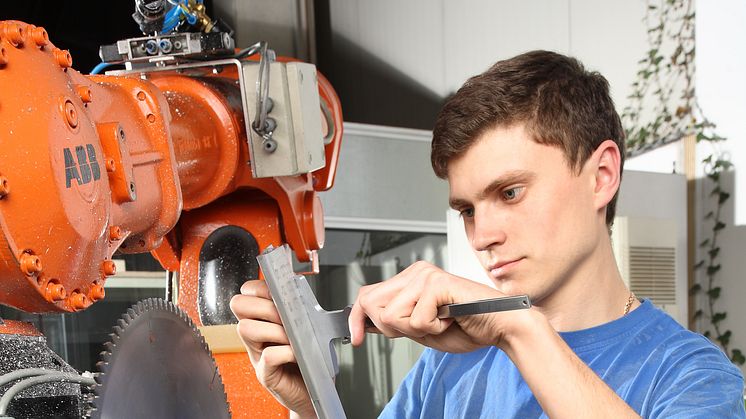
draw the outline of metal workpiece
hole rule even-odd
[[[325,311],[319,305],[305,277],[294,273],[292,269],[290,248],[286,245],[277,248],[269,247],[257,258],[287,334],[316,413],[320,419],[333,419],[346,418],[342,405],[333,380],[338,371],[336,352],[331,341],[338,338],[349,338],[349,330],[347,323],[350,307],[336,311]]]
[[[439,307],[438,312],[438,318],[448,318],[489,313],[522,309],[527,309],[531,307],[530,298],[526,295],[504,297],[480,300],[471,302],[450,304]]]

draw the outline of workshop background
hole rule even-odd
[[[330,310],[350,303],[360,285],[386,279],[417,259],[426,259],[457,272],[476,272],[460,264],[468,255],[463,238],[458,236],[458,220],[447,221],[447,185],[433,176],[429,163],[430,130],[441,103],[469,77],[484,70],[495,61],[532,49],[548,49],[572,55],[608,78],[618,110],[624,109],[640,60],[647,49],[644,1],[592,0],[472,0],[215,0],[206,2],[211,13],[233,27],[239,48],[264,39],[279,53],[315,63],[339,93],[347,122],[335,188],[322,196],[326,214],[327,244],[320,254],[322,274],[312,280],[320,300]],[[719,147],[729,154],[736,169],[725,180],[734,197],[724,207],[725,228],[720,234],[722,267],[719,279],[723,292],[717,304],[729,315],[722,325],[733,331],[732,346],[746,348],[745,259],[741,256],[746,244],[746,174],[746,131],[743,122],[746,111],[746,50],[741,45],[746,36],[746,2],[735,0],[696,3],[697,65],[696,87],[703,110],[728,140]],[[679,141],[627,161],[626,170],[658,174],[626,173],[618,214],[629,219],[630,235],[655,220],[673,251],[671,296],[663,304],[682,324],[687,322],[686,241],[699,239],[686,236],[686,181],[681,173],[685,153]],[[138,299],[164,294],[165,281],[160,266],[147,256],[127,257],[126,271],[107,281],[107,299],[78,314],[48,315],[34,319],[47,336],[52,347],[78,369],[92,369],[103,341],[120,313]],[[45,26],[55,44],[72,52],[75,68],[86,74],[98,63],[98,46],[141,34],[131,18],[133,2],[41,1],[5,2],[0,8],[0,18],[21,20]],[[341,374],[336,383],[349,418],[376,417],[422,349],[416,343],[373,337],[362,349],[340,348]],[[710,228],[698,221],[697,235],[702,238]],[[21,316],[3,308],[3,317]],[[708,194],[700,184],[697,192],[702,199]]]

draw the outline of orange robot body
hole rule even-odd
[[[4,64],[0,68],[2,143],[0,157],[5,193],[0,202],[0,224],[6,244],[2,246],[0,273],[4,283],[0,290],[0,301],[26,311],[36,312],[81,310],[102,297],[105,277],[114,273],[110,259],[114,251],[121,246],[141,252],[156,248],[163,236],[176,225],[181,207],[180,190],[170,141],[165,98],[152,84],[137,79],[115,79],[108,83],[106,77],[84,77],[71,68],[72,60],[68,52],[53,47],[43,29],[13,21],[2,22],[0,42]],[[141,101],[136,97],[141,91],[151,100]],[[120,237],[110,236],[110,229],[116,227]]]
[[[319,114],[326,132],[322,146],[325,166],[310,172],[262,178],[253,175],[245,99],[239,71],[244,62],[231,58],[231,64],[192,63],[187,71],[177,67],[134,69],[108,75],[85,76],[72,69],[72,56],[52,45],[44,29],[16,21],[0,22],[0,191],[0,271],[0,302],[29,312],[68,312],[82,310],[105,296],[104,282],[116,269],[111,258],[114,252],[135,253],[152,252],[166,270],[179,272],[179,306],[200,326],[235,324],[227,304],[244,280],[260,278],[254,257],[262,247],[289,243],[300,262],[311,262],[311,271],[318,271],[316,252],[324,243],[323,209],[317,193],[332,188],[342,135],[341,106],[333,88],[321,74],[316,77],[321,108]],[[256,381],[245,353],[231,352],[214,355],[225,383],[234,417],[283,416],[288,414]],[[212,248],[231,250],[234,242],[244,245],[232,260],[215,253]]]

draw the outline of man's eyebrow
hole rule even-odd
[[[534,179],[535,175],[533,172],[522,170],[516,170],[514,171],[506,172],[498,178],[494,180],[481,191],[477,195],[477,200],[482,200],[494,192],[516,183],[527,183]],[[472,205],[472,203],[467,200],[459,198],[449,198],[449,206],[455,209]]]

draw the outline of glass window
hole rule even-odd
[[[446,234],[438,234],[403,232],[338,230],[326,229],[325,248],[319,252],[320,275],[308,278],[321,306],[328,310],[340,309],[354,302],[359,288],[364,285],[376,283],[394,276],[415,261],[424,260],[444,268],[447,259]],[[337,389],[348,417],[355,418],[375,418],[394,394],[399,384],[419,357],[423,349],[421,345],[408,339],[389,339],[378,335],[368,334],[363,345],[357,348],[347,345],[337,344],[340,373],[336,380]]]

